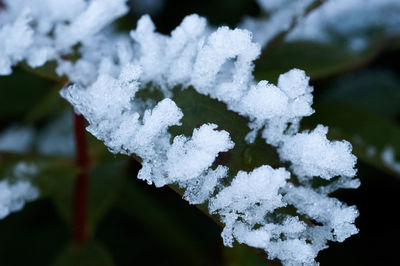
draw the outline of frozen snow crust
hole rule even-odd
[[[157,33],[149,16],[143,16],[128,36],[118,34],[106,25],[126,11],[125,1],[94,0],[89,2],[74,0],[82,6],[67,18],[68,25],[60,21],[58,15],[48,22],[55,31],[55,37],[47,36],[51,49],[34,39],[41,34],[27,22],[31,19],[41,20],[34,11],[26,11],[0,29],[0,35],[10,27],[15,27],[18,32],[24,31],[29,38],[23,45],[30,48],[5,50],[0,56],[2,74],[10,73],[12,64],[24,59],[28,60],[31,53],[26,49],[40,49],[46,56],[37,61],[43,62],[54,58],[59,62],[58,73],[67,75],[73,84],[61,90],[61,95],[74,106],[75,111],[84,115],[89,123],[87,130],[105,143],[112,153],[134,154],[142,159],[142,167],[137,178],[159,187],[169,184],[176,184],[185,190],[184,197],[191,204],[208,203],[210,213],[218,215],[225,226],[222,235],[225,245],[232,246],[234,241],[265,250],[270,259],[278,258],[286,265],[314,265],[318,252],[327,247],[328,240],[341,242],[358,231],[354,224],[359,211],[353,206],[348,206],[328,195],[339,188],[355,188],[359,186],[358,180],[354,179],[356,158],[351,152],[351,145],[345,141],[331,141],[326,138],[327,128],[319,124],[314,130],[298,132],[301,118],[312,114],[312,88],[304,71],[295,69],[281,75],[277,85],[264,81],[256,82],[252,74],[254,60],[260,55],[260,46],[253,41],[250,31],[221,27],[215,30],[208,27],[205,19],[196,15],[187,16],[177,28],[168,36]],[[259,132],[267,143],[276,148],[282,161],[290,162],[290,169],[261,166],[250,172],[239,171],[227,185],[220,180],[228,178],[229,169],[225,165],[213,166],[216,156],[235,147],[228,131],[220,130],[216,124],[205,124],[193,130],[192,136],[179,135],[173,138],[168,131],[169,126],[181,126],[180,120],[184,115],[172,99],[174,87],[179,85],[184,89],[191,86],[199,93],[225,103],[228,109],[248,118],[251,130],[245,140],[252,143]],[[147,88],[149,84],[163,92],[165,98],[158,102],[135,97],[138,92]],[[74,63],[62,59],[61,55],[79,41],[81,58]],[[332,181],[329,185],[314,189],[311,184],[314,177]],[[291,214],[279,212],[284,207],[294,207],[297,211]],[[0,46],[8,47],[7,42],[0,41]],[[63,1],[56,1],[57,11]],[[7,19],[0,17],[2,23]]]

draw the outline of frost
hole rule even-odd
[[[304,71],[294,69],[280,76],[277,85],[262,81],[256,83],[252,75],[253,63],[260,53],[260,46],[252,41],[251,33],[245,30],[220,27],[214,31],[207,27],[204,19],[195,14],[185,18],[179,26],[168,36],[157,33],[149,16],[143,16],[138,22],[137,29],[130,32],[133,43],[123,42],[137,50],[124,49],[131,60],[118,60],[104,68],[104,62],[90,59],[90,44],[83,42],[83,50],[89,53],[81,57],[93,66],[102,69],[89,86],[75,84],[63,90],[62,94],[89,122],[88,131],[104,142],[114,153],[135,154],[142,159],[142,168],[137,177],[158,187],[174,183],[186,190],[183,197],[192,204],[209,203],[210,212],[218,214],[225,226],[222,235],[225,244],[231,246],[234,240],[265,250],[271,259],[278,258],[286,264],[314,263],[314,259],[319,251],[327,247],[327,241],[341,241],[358,231],[352,223],[358,214],[354,207],[348,207],[327,195],[340,188],[357,188],[360,182],[353,178],[355,174],[355,158],[351,153],[351,145],[344,141],[331,141],[326,138],[327,128],[319,125],[315,130],[298,132],[301,118],[312,114],[312,88]],[[258,167],[251,172],[239,171],[228,186],[222,181],[231,174],[226,166],[212,166],[219,152],[225,152],[234,147],[228,132],[216,130],[218,125],[205,124],[193,130],[192,136],[178,135],[173,140],[167,129],[172,125],[179,126],[183,113],[169,97],[149,106],[134,95],[149,83],[155,85],[168,97],[172,96],[172,88],[179,85],[184,89],[191,86],[198,92],[225,103],[227,108],[249,118],[251,131],[246,139],[251,143],[260,130],[267,143],[276,147],[282,160],[291,162],[291,168],[303,185],[307,186],[314,176],[329,179],[339,176],[334,182],[315,191],[305,187],[294,188],[289,181],[291,173],[285,168],[274,169],[266,165]],[[295,216],[283,214],[277,210],[293,204],[301,213],[323,225],[310,226]],[[313,208],[309,206],[314,199],[321,203]],[[117,54],[110,57],[119,58]],[[305,198],[309,194],[311,199]]]
[[[242,22],[241,26],[252,31],[255,37],[255,41],[259,43],[264,46],[279,33],[289,30],[294,22],[300,20],[306,11],[307,7],[315,0],[258,0],[258,2],[263,11],[270,14],[268,20],[261,19],[247,18]]]
[[[310,39],[324,42],[332,40],[333,36],[329,36],[329,32],[348,37],[348,45],[352,48],[357,51],[363,50],[368,40],[368,33],[365,35],[367,28],[379,28],[383,29],[388,33],[399,33],[400,18],[398,14],[400,11],[400,2],[396,0],[332,0],[327,2],[307,16],[295,29],[289,36],[289,39]]]
[[[193,68],[191,83],[198,92],[202,94],[208,95],[221,101],[235,102],[241,98],[243,94],[243,90],[247,88],[252,79],[253,61],[257,58],[260,52],[259,45],[251,41],[251,33],[245,30],[238,29],[232,30],[226,27],[221,27],[209,36],[204,46],[201,47],[196,58]]]
[[[28,153],[31,150],[33,141],[35,137],[36,133],[34,129],[30,127],[25,127],[11,126],[0,133],[0,152]]]
[[[167,132],[168,126],[179,125],[182,113],[172,100],[167,98],[156,104],[154,108],[143,110],[136,110],[133,103],[135,94],[139,89],[138,79],[141,72],[138,66],[127,64],[117,79],[107,75],[100,75],[97,81],[87,88],[81,88],[74,85],[63,90],[60,94],[74,105],[76,111],[84,115],[89,122],[88,131],[105,142],[111,151],[129,154],[134,153],[143,159],[143,167],[139,173],[138,178],[145,180],[149,183],[154,183],[157,187],[170,183],[188,182],[200,176],[215,176],[214,173],[209,172],[209,168],[218,154],[233,147],[228,133],[224,131],[215,131],[216,125],[204,125],[194,131],[190,140],[182,135],[175,138],[171,145],[170,141],[171,137]]]
[[[391,147],[387,147],[382,151],[381,156],[382,160],[387,167],[398,173],[400,173],[400,162],[397,162],[395,159],[395,152],[393,148]]]
[[[25,51],[33,42],[33,31],[29,24],[31,19],[30,18],[29,11],[25,9],[14,21],[8,24],[2,25],[0,24],[0,75],[6,75],[11,74],[11,66],[15,64],[19,61],[23,59]]]
[[[72,46],[91,37],[104,28],[114,20],[127,12],[126,0],[93,0],[89,1],[81,0],[75,0],[71,1],[63,0],[4,0],[5,9],[0,11],[0,75],[6,75],[11,74],[11,67],[21,61],[26,60],[29,65],[33,67],[38,67],[50,60],[64,61],[61,56],[69,52]]]
[[[367,146],[366,153],[368,157],[374,157],[377,153],[377,151],[375,147],[371,146],[369,146],[368,148]]]
[[[56,118],[48,123],[38,135],[37,142],[36,150],[41,154],[46,155],[56,155],[67,156],[71,157],[75,155],[75,142],[73,134],[73,122],[71,113],[67,112]]]
[[[214,131],[218,127],[213,124],[205,124],[198,129],[194,129],[192,138],[189,140],[183,136],[179,136],[175,137],[171,147],[167,153],[167,168],[168,176],[174,180],[185,181],[197,177],[207,168],[211,166],[219,152],[225,152],[232,148],[234,144],[230,139],[229,134],[225,131]]]
[[[327,42],[344,37],[348,47],[356,51],[363,51],[366,47],[370,38],[371,29],[377,29],[385,31],[388,34],[395,34],[399,33],[400,19],[398,15],[400,11],[400,2],[397,0],[333,0],[325,1],[318,7],[305,16],[309,7],[321,1],[309,0],[257,0],[262,11],[268,15],[268,19],[263,19],[248,17],[243,20],[241,27],[248,29],[253,32],[255,41],[265,46],[276,36],[280,33],[290,30],[287,39],[288,41],[299,40],[310,40],[322,42]]]
[[[13,175],[17,178],[17,181],[11,182],[6,179],[0,181],[0,219],[4,218],[13,212],[16,212],[22,209],[26,202],[32,201],[36,199],[39,195],[39,190],[31,184],[28,180],[23,180],[27,177],[37,172],[37,167],[21,162],[15,166]]]
[[[85,11],[84,11],[69,25],[56,28],[57,42],[61,47],[68,47],[100,31],[105,26],[128,11],[126,4],[125,5],[126,0],[92,0]]]
[[[27,181],[20,181],[11,185],[8,181],[0,181],[0,220],[7,216],[12,212],[18,211],[22,209],[25,203],[25,202],[35,200],[38,196],[38,190],[34,187]]]
[[[240,171],[232,181],[231,185],[221,190],[215,197],[211,199],[209,207],[212,213],[218,213],[221,217],[225,225],[222,235],[224,240],[224,245],[232,246],[234,230],[237,225],[242,226],[244,225],[252,229],[257,224],[264,224],[264,217],[267,213],[272,211],[276,208],[284,205],[281,196],[278,191],[286,182],[290,175],[285,169],[281,168],[276,170],[268,166],[263,166],[254,170],[250,173]]]
[[[294,205],[299,213],[305,214],[312,219],[323,224],[324,230],[326,235],[326,239],[331,240],[335,240],[339,242],[343,242],[347,238],[352,235],[357,233],[358,231],[354,224],[355,219],[358,217],[358,210],[353,206],[347,206],[336,199],[326,197],[308,188],[291,186],[286,190],[285,201]]]
[[[328,131],[327,127],[323,127],[322,125],[318,125],[312,132],[304,132],[288,137],[278,149],[279,154],[282,160],[291,161],[293,170],[296,175],[300,177],[308,177],[319,176],[325,179],[330,179],[336,176],[344,176],[353,177],[356,173],[354,168],[356,161],[356,157],[351,154],[351,143],[344,141],[330,141],[325,137]]]

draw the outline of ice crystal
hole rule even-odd
[[[25,204],[25,203],[36,199],[39,195],[39,190],[34,186],[27,179],[30,175],[34,174],[39,170],[33,165],[31,165],[24,162],[20,162],[13,168],[13,174],[18,180],[11,182],[6,179],[0,181],[0,220],[7,216],[11,213],[21,210]]]

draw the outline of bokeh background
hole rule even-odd
[[[157,189],[135,178],[141,165],[133,158],[111,155],[100,142],[89,136],[92,169],[90,183],[90,225],[91,241],[84,250],[76,251],[71,244],[71,203],[74,177],[76,173],[73,163],[74,150],[71,106],[58,96],[58,91],[64,84],[50,74],[51,64],[39,70],[33,70],[22,64],[14,68],[13,75],[0,78],[0,139],[10,127],[34,130],[35,135],[27,150],[9,150],[0,142],[0,180],[10,174],[13,165],[21,161],[44,164],[46,171],[41,178],[45,193],[40,199],[26,205],[22,211],[12,214],[0,221],[0,265],[228,265],[270,265],[247,247],[236,245],[233,249],[224,247],[220,236],[221,228],[211,219],[194,206],[188,205],[178,193],[168,187]],[[357,206],[361,214],[356,223],[361,232],[342,243],[331,243],[330,248],[321,252],[317,259],[323,265],[397,265],[400,234],[398,215],[399,210],[400,171],[382,159],[382,152],[389,147],[394,150],[395,158],[400,168],[400,38],[394,34],[387,34],[384,29],[374,28],[366,32],[369,38],[368,47],[361,52],[352,50],[346,46],[346,36],[337,36],[327,43],[305,40],[282,42],[273,47],[256,62],[255,75],[257,79],[266,79],[276,83],[278,75],[295,67],[306,70],[314,87],[314,108],[317,113],[301,122],[304,129],[311,128],[320,123],[330,126],[330,138],[350,140],[358,159],[358,175],[362,184],[358,190],[340,190],[333,195],[348,204]],[[150,12],[159,32],[167,34],[179,24],[185,15],[196,13],[206,17],[212,25],[227,25],[234,28],[246,16],[258,17],[265,16],[254,0],[210,0],[194,1],[162,0],[144,1],[131,1],[132,11],[116,23],[121,31],[134,28],[139,17],[146,12]],[[21,130],[21,141],[27,138]],[[148,1],[157,4],[145,6]]]

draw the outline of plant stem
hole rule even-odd
[[[86,135],[85,125],[86,125],[84,117],[82,115],[78,115],[74,113],[74,130],[75,134],[76,156],[76,163],[80,170],[75,182],[75,186],[73,204],[73,240],[76,244],[81,245],[86,243],[88,239],[88,230],[87,217],[88,197],[89,175],[89,162],[88,145]]]

